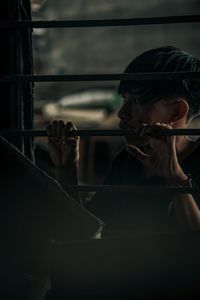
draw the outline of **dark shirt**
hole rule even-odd
[[[87,205],[88,210],[89,210],[105,222],[106,226],[104,230],[106,232],[120,232],[124,231],[134,233],[167,232],[176,230],[175,216],[173,206],[171,210],[170,209],[172,202],[172,194],[168,193],[162,193],[156,192],[146,194],[141,188],[141,192],[136,194],[133,192],[97,192],[92,199]],[[165,178],[157,176],[146,178],[142,172],[142,164],[126,152],[125,148],[123,148],[114,159],[109,172],[104,182],[105,185],[137,185],[142,187],[146,185],[151,186],[164,185],[168,185]],[[200,146],[194,150],[192,154],[183,161],[180,164],[185,174],[191,174],[196,185],[199,185],[199,174],[200,166],[199,162],[200,158]],[[195,200],[200,197],[196,195]]]

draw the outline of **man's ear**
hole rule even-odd
[[[186,120],[189,110],[189,106],[186,100],[182,98],[181,98],[171,103],[173,106],[173,113],[172,113],[170,125],[175,124],[179,122],[185,118]]]

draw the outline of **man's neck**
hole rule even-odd
[[[187,136],[177,136],[176,139],[176,148],[178,160],[180,162],[182,161],[191,155],[200,145],[200,139],[196,140],[198,141],[193,141],[189,140]]]
[[[183,158],[183,154],[185,153],[187,148],[188,148],[190,142],[186,136],[176,136],[176,149],[177,157],[179,158]]]

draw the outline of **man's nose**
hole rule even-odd
[[[132,117],[130,117],[130,112],[128,112],[128,111],[124,105],[120,108],[120,109],[117,114],[119,119],[124,120],[128,120]]]

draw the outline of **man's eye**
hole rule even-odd
[[[128,100],[123,96],[120,96],[120,99],[124,102]]]
[[[124,99],[124,101],[123,99],[124,103],[126,103],[130,100]]]

